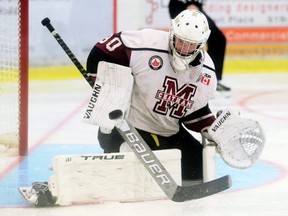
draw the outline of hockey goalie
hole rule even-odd
[[[265,141],[264,133],[258,122],[253,120],[243,118],[231,110],[225,110],[216,118],[210,109],[209,102],[213,97],[216,90],[217,82],[213,61],[204,48],[210,34],[210,30],[205,15],[196,10],[183,10],[171,23],[169,31],[146,29],[119,32],[113,34],[99,42],[93,47],[87,59],[87,70],[89,77],[95,78],[91,97],[82,121],[99,127],[98,134],[99,143],[104,153],[100,155],[89,155],[56,157],[53,161],[53,167],[55,174],[45,183],[36,183],[22,194],[37,205],[69,205],[75,203],[85,203],[107,201],[135,201],[167,198],[179,202],[205,197],[229,188],[231,184],[228,176],[215,179],[215,174],[211,174],[215,168],[213,153],[216,148],[221,157],[228,165],[239,168],[248,168],[256,162],[262,151]],[[209,141],[207,145],[195,138],[191,132],[202,134]],[[53,30],[50,24],[48,29]],[[192,181],[195,185],[189,185]]]
[[[148,172],[131,151],[124,141],[117,152],[98,154],[72,155],[61,155],[55,156],[52,162],[54,173],[47,182],[34,182],[31,187],[23,187],[19,190],[27,200],[39,207],[43,206],[100,203],[108,201],[126,202],[137,201],[165,199],[165,195]],[[223,110],[218,116],[211,126],[205,128],[202,132],[203,141],[202,162],[203,181],[209,181],[216,178],[216,165],[215,152],[218,152],[223,160],[230,166],[237,168],[247,168],[252,166],[260,156],[263,148],[265,139],[263,131],[258,122],[240,117],[238,113],[236,113],[231,110]],[[131,93],[133,86],[133,78],[131,75],[131,69],[110,63],[101,62],[99,65],[101,72],[97,76],[92,93],[83,118],[83,122],[98,126],[104,133],[111,133],[114,127],[126,117],[130,107],[131,101]],[[154,151],[157,157],[179,185],[184,184],[181,168],[181,151],[175,147],[171,149]],[[126,114],[119,117],[121,118],[111,119],[111,112],[116,109],[121,111]],[[117,98],[117,102],[112,98]],[[105,102],[105,107],[101,106]]]

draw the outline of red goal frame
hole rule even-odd
[[[20,13],[19,22],[19,81],[20,85],[19,90],[19,145],[19,156],[23,156],[27,155],[28,147],[28,90],[29,78],[28,74],[29,62],[29,0],[19,0],[18,4],[20,8],[19,9]]]

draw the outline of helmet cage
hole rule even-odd
[[[199,53],[204,47],[209,37],[211,31],[210,31],[207,19],[204,14],[199,11],[195,10],[185,10],[179,14],[176,18],[172,20],[170,29],[169,44],[172,56],[172,65],[175,71],[179,71],[184,70],[190,68],[189,63],[193,61]]]
[[[203,43],[193,42],[195,41],[190,41],[183,39],[182,39],[174,34],[172,37],[174,38],[171,40],[173,49],[175,51],[175,55],[176,55],[179,57],[190,60],[194,60],[194,59],[198,54],[203,47],[204,45]]]

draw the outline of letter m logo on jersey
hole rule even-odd
[[[170,77],[166,77],[164,82],[163,85],[164,90],[158,90],[155,97],[158,100],[155,105],[153,111],[163,115],[167,115],[167,113],[172,117],[176,118],[180,118],[184,116],[186,113],[188,108],[190,110],[194,102],[191,99],[194,95],[196,91],[197,87],[191,84],[186,84],[178,88],[178,83],[176,79]]]

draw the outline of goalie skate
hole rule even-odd
[[[19,190],[23,197],[29,202],[33,204],[37,207],[42,207],[53,206],[55,203],[55,201],[52,196],[50,190],[49,192],[48,183],[46,182],[36,182],[31,184],[33,185],[30,187],[19,187]]]

